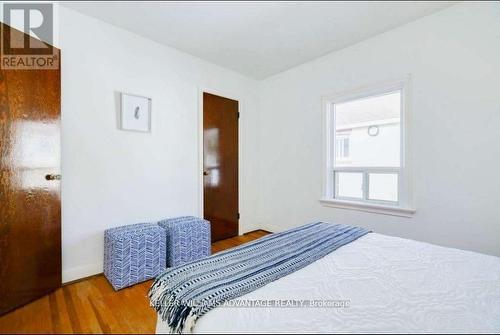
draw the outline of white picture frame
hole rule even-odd
[[[124,130],[142,132],[151,132],[151,98],[121,92],[121,99],[120,124],[120,129]]]

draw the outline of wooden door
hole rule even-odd
[[[61,245],[59,175],[60,169],[60,70],[0,70],[0,239],[0,315],[40,297],[61,285]]]
[[[238,101],[233,100],[207,93],[203,93],[203,131],[204,153],[204,217],[211,222],[212,242],[238,235],[239,208],[238,201],[238,120],[239,116],[238,107]]]

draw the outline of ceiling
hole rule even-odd
[[[163,44],[169,46],[256,79],[263,79],[328,53],[345,47],[450,6],[454,2],[415,2],[409,1],[393,2],[240,2],[202,2],[80,2],[62,3],[65,6],[123,28]]]

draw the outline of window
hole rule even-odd
[[[405,216],[411,214],[408,174],[408,166],[405,160],[407,153],[406,132],[406,107],[407,79],[396,82],[325,99],[326,119],[326,161],[324,194],[322,200],[324,204],[339,207],[355,208]]]
[[[339,159],[347,159],[349,156],[349,137],[350,136],[346,135],[337,134],[336,141],[336,158]]]

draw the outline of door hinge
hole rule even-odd
[[[240,213],[238,213],[237,216],[238,219],[240,219]]]
[[[240,112],[237,112],[237,117],[239,120],[240,116]]]

